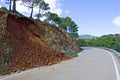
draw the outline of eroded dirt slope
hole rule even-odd
[[[68,55],[72,49],[73,50],[76,52],[71,54],[75,54],[78,52],[81,50],[78,45],[74,38],[70,37],[66,32],[55,27],[47,24],[39,23],[34,22],[34,21],[27,18],[26,17],[18,16],[12,13],[8,13],[0,10],[0,66],[5,67],[3,66],[7,66],[7,69],[4,70],[7,70],[9,72],[14,72],[23,70],[31,68],[45,65],[49,65],[58,63],[63,60],[69,59],[72,58]],[[1,69],[0,71],[2,71]]]

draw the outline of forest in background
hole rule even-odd
[[[115,50],[119,52],[120,52],[120,35],[118,34],[114,35],[110,34],[111,35],[106,35],[99,37],[91,39],[78,39],[78,42],[80,46],[93,47],[101,47],[110,48]]]

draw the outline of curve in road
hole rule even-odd
[[[111,53],[110,52],[103,49],[95,48],[85,48],[85,50],[80,53],[78,57],[70,60],[64,61],[59,64],[52,65],[52,66],[36,68],[35,69],[26,71],[13,75],[2,78],[0,79],[3,80],[120,80],[119,78],[120,76],[119,74],[120,70],[120,65],[115,56]]]

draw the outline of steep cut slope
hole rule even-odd
[[[37,23],[25,17],[19,16],[21,15],[16,15],[12,13],[8,13],[0,10],[0,64],[1,62],[0,66],[5,67],[3,66],[7,65],[7,71],[10,72],[14,72],[23,70],[31,68],[45,65],[49,65],[58,63],[62,60],[70,59],[71,57],[67,55],[76,54],[81,50],[78,45],[76,41],[67,34],[66,32],[55,27],[50,25],[41,23]],[[72,50],[76,52],[76,53],[71,52]],[[0,71],[2,71],[1,69]]]

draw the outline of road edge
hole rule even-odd
[[[119,70],[117,66],[116,59],[115,61],[115,56],[109,51],[107,52],[111,55],[113,62],[116,74],[116,76],[117,80],[120,80],[120,75]]]

